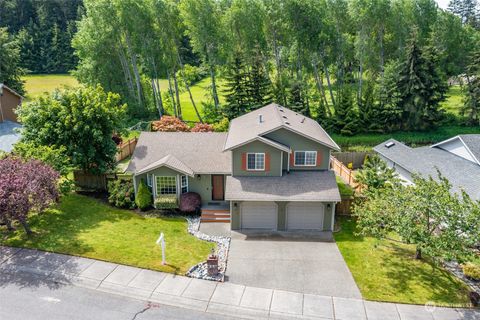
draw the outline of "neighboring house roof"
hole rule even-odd
[[[474,162],[480,165],[480,134],[466,134],[464,135],[458,135],[449,139],[440,142],[431,146],[433,147],[440,148],[455,154],[466,159]]]
[[[231,122],[227,138],[225,143],[224,150],[230,150],[255,140],[259,137],[282,128],[289,130],[326,146],[335,150],[341,150],[338,146],[318,123],[314,120],[274,103],[273,103],[234,119]]]
[[[416,173],[425,176],[437,177],[437,168],[443,176],[449,180],[452,185],[454,191],[457,192],[463,189],[474,199],[480,200],[480,165],[479,165],[440,148],[423,147],[415,148],[411,148],[400,142],[391,139],[374,147],[374,151],[395,163],[411,173]],[[394,145],[387,147],[386,144],[393,141]]]
[[[223,146],[225,142],[226,133],[213,133],[177,132],[142,132],[140,136],[133,155],[128,167],[127,171],[135,173],[144,172],[163,165],[173,167],[182,172],[196,174],[217,173],[222,174],[227,174],[231,173],[231,154],[227,152],[223,152]]]
[[[14,90],[5,85],[6,84],[0,83],[0,93],[3,90],[7,90],[18,97],[23,100],[25,98],[22,96]]]
[[[19,131],[22,127],[21,125],[7,120],[0,123],[0,151],[10,152],[13,148],[13,145],[19,141],[21,137],[21,133]]]
[[[469,134],[467,135],[460,135],[461,139],[480,165],[480,134]]]
[[[341,199],[333,171],[294,171],[279,177],[237,176],[227,176],[226,182],[225,195],[225,200],[248,201],[326,201],[339,202]]]

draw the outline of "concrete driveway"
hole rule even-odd
[[[332,239],[331,233],[274,233],[264,234],[256,232],[242,233],[232,232],[232,238],[228,261],[226,276],[226,281],[233,283],[251,286],[292,291],[301,293],[350,298],[361,298],[360,292],[336,244]]]

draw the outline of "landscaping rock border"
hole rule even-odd
[[[207,265],[206,261],[198,264],[192,267],[187,271],[186,276],[194,278],[215,281],[223,282],[224,280],[227,263],[228,252],[229,250],[231,238],[229,237],[207,235],[199,231],[200,225],[200,217],[185,217],[188,222],[188,232],[197,238],[205,241],[214,242],[217,244],[217,249],[216,254],[218,257],[218,263],[219,273],[215,276],[209,276],[208,274]]]
[[[478,281],[473,280],[465,276],[462,269],[461,265],[457,262],[452,261],[450,262],[444,262],[444,264],[445,268],[455,276],[467,284],[471,289],[479,294],[480,294],[480,282]]]

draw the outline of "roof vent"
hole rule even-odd
[[[394,146],[395,144],[395,142],[391,141],[389,143],[388,141],[385,145],[386,148],[390,148]]]
[[[279,109],[280,112],[284,112],[284,110],[283,109]]]
[[[287,116],[284,115],[282,116],[284,119],[288,119]]]
[[[263,116],[262,114],[259,114],[258,118],[258,122],[261,123],[265,122],[264,121]]]
[[[304,116],[301,121],[301,123],[304,123],[306,118]]]
[[[290,125],[290,123],[289,122],[285,122],[285,124]]]

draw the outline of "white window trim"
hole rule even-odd
[[[152,174],[148,174],[147,172],[146,178],[147,186],[152,188],[152,187],[154,183],[154,175]],[[149,178],[150,176],[150,180]]]
[[[178,193],[178,180],[177,176],[155,176],[155,193],[158,195],[177,195]],[[159,194],[158,190],[158,179],[163,177],[174,178],[175,180],[175,193],[172,193],[164,194],[160,192]]]
[[[187,193],[189,192],[189,188],[188,177],[187,175],[182,175],[180,179],[180,191],[183,195],[183,193]],[[185,177],[185,182],[186,182],[184,186],[183,183],[183,177]],[[186,192],[183,192],[183,188],[185,187],[186,188]]]
[[[317,151],[309,151],[307,150],[303,151],[299,150],[301,151],[294,151],[294,166],[299,167],[313,167],[317,166],[317,155],[318,157]],[[314,159],[314,164],[306,164],[306,153],[309,152],[310,152],[315,154]],[[305,164],[297,164],[296,159],[297,161],[296,154],[299,153],[305,153]]]
[[[251,152],[246,154],[246,170],[249,171],[265,171],[266,160],[265,153],[257,153]],[[253,154],[254,156],[255,154],[255,168],[253,169],[249,169],[248,166],[248,156]],[[263,155],[263,168],[261,169],[257,169],[256,166],[256,159],[257,155]]]

